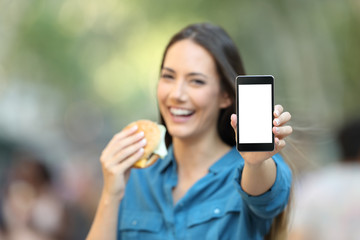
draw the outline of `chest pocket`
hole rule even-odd
[[[217,219],[223,223],[219,225],[226,224],[227,221],[231,221],[234,217],[238,218],[240,213],[241,207],[241,201],[237,200],[227,200],[229,199],[219,202],[220,201],[205,203],[194,208],[194,209],[188,217],[187,226],[188,228],[192,228],[198,225],[202,225],[207,228],[212,226],[212,222]]]
[[[159,237],[161,229],[163,226],[163,221],[162,216],[159,212],[140,211],[124,210],[119,220],[119,235],[118,239],[140,239],[159,240],[164,238]]]

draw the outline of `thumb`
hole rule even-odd
[[[232,114],[231,117],[230,121],[231,119],[231,125],[233,128],[236,134],[237,126],[237,118],[236,114]]]

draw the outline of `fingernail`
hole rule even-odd
[[[145,138],[141,140],[140,144],[143,146],[145,146],[147,142]]]
[[[138,135],[139,137],[143,137],[144,136],[144,132],[142,131],[138,133]]]
[[[278,110],[275,110],[274,112],[276,117],[277,115],[277,118],[280,114]]]
[[[276,125],[279,125],[280,123],[279,119],[275,119]]]
[[[135,126],[131,127],[131,130],[135,131],[136,129],[137,131],[138,127],[137,125],[133,125]]]
[[[278,127],[275,128],[276,133],[279,133],[280,131]]]

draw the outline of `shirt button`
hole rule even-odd
[[[217,209],[214,209],[214,214],[219,214],[220,213],[220,209],[219,208],[215,208]]]
[[[133,226],[137,225],[137,221],[135,220],[133,220],[132,223]]]

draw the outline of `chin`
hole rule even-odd
[[[169,133],[172,137],[182,139],[189,137],[191,134],[191,130],[190,132],[189,127],[183,126],[184,127],[176,126],[169,126],[171,127],[167,127]]]

